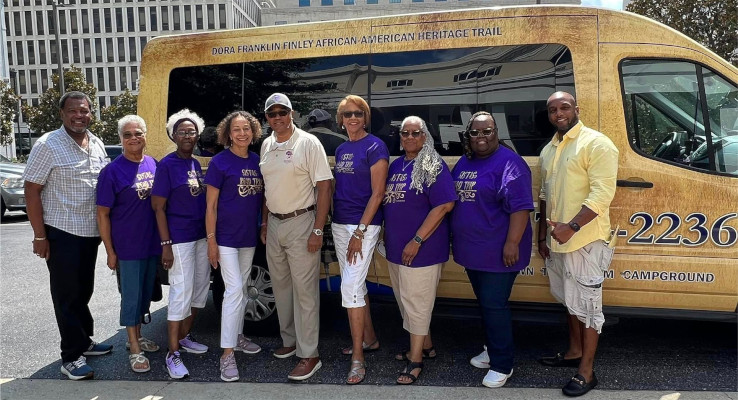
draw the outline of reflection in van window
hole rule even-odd
[[[738,175],[738,88],[710,70],[690,62],[665,60],[625,60],[621,65],[626,123],[630,141],[633,147],[649,156],[681,165]],[[704,120],[703,102],[699,93],[704,93],[709,121]]]
[[[298,59],[178,68],[170,73],[168,113],[187,107],[201,115],[208,125],[215,124],[230,111],[242,109],[263,118],[263,102],[272,92],[283,92],[289,96],[295,109],[295,124],[305,130],[316,129],[310,124],[309,113],[315,109],[325,110],[333,117],[320,128],[333,133],[317,137],[335,140],[346,136],[341,127],[335,125],[335,113],[339,101],[350,93],[367,99],[371,108],[370,131],[386,143],[392,155],[400,155],[399,125],[407,115],[417,115],[425,120],[441,155],[463,155],[461,135],[471,115],[480,109],[492,113],[498,123],[500,139],[523,156],[537,156],[555,131],[547,119],[545,103],[550,94],[559,89],[575,93],[571,55],[566,47],[558,44],[536,45],[503,46],[388,53]],[[335,143],[324,142],[328,155],[334,155]],[[269,134],[267,123],[264,134]]]

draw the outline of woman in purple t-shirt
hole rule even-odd
[[[168,337],[169,347],[165,360],[170,377],[180,379],[190,375],[180,356],[180,350],[198,354],[206,352],[209,347],[196,341],[190,333],[197,311],[205,306],[210,282],[210,269],[207,257],[207,245],[205,237],[205,190],[200,163],[192,155],[200,133],[204,127],[204,121],[196,114],[186,108],[169,117],[166,127],[170,139],[176,143],[176,151],[165,156],[160,162],[156,172],[152,194],[152,206],[155,212],[158,229],[161,239],[163,267],[169,271]]]
[[[479,304],[485,331],[486,350],[471,360],[472,365],[489,369],[482,382],[486,387],[502,387],[513,372],[513,344],[511,316],[508,301],[514,281],[520,271],[529,264],[532,247],[532,232],[529,215],[533,209],[531,172],[525,161],[513,151],[500,143],[495,119],[488,112],[478,112],[471,117],[464,134],[465,156],[458,161],[452,172],[458,195],[458,200],[451,217],[454,261],[465,268]]]
[[[146,372],[150,370],[150,363],[143,353],[159,351],[159,345],[141,335],[141,320],[149,309],[155,282],[156,267],[161,250],[150,199],[156,167],[156,160],[143,154],[146,143],[146,125],[143,119],[136,115],[128,115],[118,120],[118,132],[124,153],[107,165],[100,173],[97,186],[97,218],[100,235],[106,250],[108,267],[113,270],[120,269],[121,303],[120,324],[126,328],[130,350],[129,365],[134,372]]]
[[[433,139],[424,121],[415,115],[403,119],[400,132],[400,143],[406,155],[395,160],[389,168],[384,201],[385,229],[384,239],[392,287],[404,322],[402,327],[410,333],[410,350],[398,354],[396,358],[407,361],[407,365],[397,380],[397,384],[412,384],[417,380],[424,366],[422,358],[435,358],[436,354],[431,341],[429,329],[435,297],[443,263],[449,260],[449,231],[445,216],[453,207],[456,196],[448,167],[434,148]]]
[[[379,343],[372,324],[365,281],[382,223],[382,214],[380,207],[384,194],[388,166],[389,152],[385,144],[377,137],[368,133],[366,127],[370,118],[370,109],[365,100],[358,96],[349,95],[340,102],[337,113],[337,123],[348,134],[349,140],[338,146],[335,153],[335,189],[333,200],[332,233],[341,274],[341,284],[342,304],[347,310],[352,339],[352,347],[343,350],[343,354],[352,356],[351,366],[346,383],[357,384],[364,380],[366,373],[363,352],[379,350]]]
[[[221,380],[228,382],[238,380],[239,376],[234,349],[251,355],[260,352],[261,348],[243,335],[244,314],[246,305],[244,289],[248,279],[257,242],[259,218],[263,200],[264,187],[257,154],[249,151],[249,146],[261,136],[261,126],[258,120],[245,111],[235,111],[226,116],[217,127],[218,143],[227,148],[213,157],[209,165],[205,180],[207,191],[206,225],[209,262],[215,269],[219,261],[225,289],[222,307],[220,344],[224,351],[220,359]]]

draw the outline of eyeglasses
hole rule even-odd
[[[135,136],[136,138],[140,138],[146,135],[145,134],[145,133],[141,131],[137,131],[133,133],[128,132],[124,133],[123,133],[122,137],[124,140],[128,140],[133,138]]]
[[[480,135],[480,134],[484,136],[489,136],[496,132],[496,128],[486,128],[482,130],[475,130],[477,129],[469,130],[468,129],[467,134],[471,137],[476,137]]]
[[[176,131],[175,134],[176,136],[181,137],[193,137],[197,136],[198,133],[197,130],[193,129],[189,130]]]
[[[401,132],[400,130],[400,135],[404,138],[408,138],[411,134],[413,138],[416,138],[420,136],[420,135],[424,133],[420,130],[409,131],[407,130],[402,130]]]
[[[291,112],[287,110],[282,110],[278,111],[266,112],[267,117],[271,118],[275,118],[278,116],[282,117],[286,116]]]
[[[360,110],[356,110],[358,111],[344,111],[342,114],[344,118],[350,118],[353,116],[352,115],[357,118],[363,118],[364,116],[364,112]]]

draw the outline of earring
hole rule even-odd
[[[345,129],[344,125],[341,125],[341,130],[345,130]]]

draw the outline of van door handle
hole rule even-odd
[[[653,183],[651,182],[640,180],[617,180],[616,185],[619,187],[645,188],[653,188]]]

